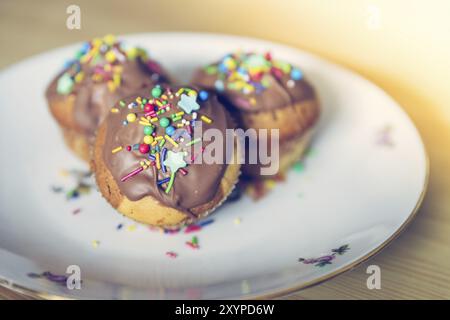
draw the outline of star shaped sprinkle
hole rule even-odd
[[[178,169],[186,167],[187,163],[186,163],[183,158],[185,153],[181,152],[174,152],[170,150],[169,150],[167,154],[167,159],[163,162],[165,166],[169,167],[173,175]]]
[[[177,105],[185,112],[188,114],[189,114],[193,111],[197,110],[201,107],[200,106],[196,101],[196,96],[189,96],[185,94],[183,94],[182,93],[181,98]]]

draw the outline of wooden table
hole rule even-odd
[[[391,13],[403,14],[401,9],[382,1],[372,1],[380,6],[382,13],[386,12],[384,24],[380,31],[382,36],[354,28],[352,23],[359,20],[359,3],[350,0],[346,6],[348,15],[336,15],[330,5],[322,6],[316,2],[300,3],[291,8],[272,0],[244,3],[233,0],[214,1],[211,8],[205,8],[204,1],[183,2],[183,7],[173,1],[143,1],[123,2],[108,1],[109,5],[96,1],[77,1],[82,13],[82,30],[68,30],[65,25],[66,17],[66,8],[73,1],[14,1],[2,0],[0,4],[0,36],[2,51],[0,58],[0,67],[4,67],[34,54],[74,42],[109,33],[127,33],[166,30],[205,31],[241,34],[265,38],[304,48],[356,70],[381,86],[403,106],[416,124],[424,139],[430,157],[431,171],[428,193],[417,217],[401,236],[374,258],[353,270],[322,284],[285,297],[291,299],[436,299],[450,298],[450,136],[449,97],[442,88],[441,83],[450,83],[450,72],[440,74],[440,69],[449,65],[430,66],[419,70],[424,78],[412,84],[411,74],[430,60],[424,52],[414,49],[415,41],[408,42],[416,63],[412,64],[400,55],[402,48],[396,39],[393,30],[402,29],[405,24],[391,25]],[[382,272],[382,290],[368,290],[366,286],[366,269],[369,264],[380,265]],[[443,41],[436,43],[432,57],[437,61],[448,61],[450,51]],[[419,19],[433,24],[433,18],[426,15],[449,11],[437,8],[431,13],[419,9],[410,11]],[[0,288],[0,299],[20,299],[26,297]],[[419,30],[411,30],[417,41],[432,41],[420,37]],[[369,37],[377,37],[377,46],[367,42]],[[254,10],[259,5],[258,14],[248,15],[246,10]],[[446,23],[442,32],[450,30],[450,23]],[[319,41],[325,34],[327,42]],[[370,54],[372,60],[364,60]],[[394,60],[383,59],[387,55]]]

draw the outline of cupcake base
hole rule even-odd
[[[94,149],[93,158],[91,162],[92,169],[95,173],[96,181],[100,191],[104,198],[115,208],[122,214],[136,221],[146,224],[159,227],[172,228],[190,224],[198,220],[207,216],[220,206],[232,192],[238,180],[240,173],[240,165],[234,162],[228,165],[215,196],[212,200],[205,204],[191,209],[191,214],[172,208],[160,203],[151,196],[147,196],[137,201],[132,201],[122,194],[114,178],[106,166],[102,156],[106,130],[105,124],[99,129]]]
[[[285,141],[294,139],[313,126],[317,122],[320,112],[319,101],[315,98],[312,99],[304,100],[284,107],[268,110],[253,112],[240,112],[239,115],[241,125],[243,128],[266,129],[279,129],[280,146]]]
[[[279,148],[279,160],[278,164],[279,168],[278,172],[272,175],[261,175],[261,165],[256,164],[252,165],[248,164],[244,164],[242,167],[242,172],[245,177],[253,179],[259,179],[272,178],[283,174],[298,161],[301,159],[309,145],[313,136],[313,129],[309,129],[304,132],[298,137],[281,142]]]
[[[77,156],[84,161],[89,162],[91,158],[91,149],[89,140],[86,136],[79,133],[74,130],[69,129],[65,128],[61,128],[63,134],[64,140],[68,148]]]

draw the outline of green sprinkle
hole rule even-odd
[[[125,107],[126,105],[126,104],[122,99],[121,101],[120,99],[119,104],[121,107]]]
[[[170,120],[169,119],[164,117],[165,118],[161,118],[159,122],[161,126],[165,128],[169,126],[170,122]]]
[[[198,240],[197,236],[193,236],[192,240],[191,241],[192,244],[197,245],[198,244]]]
[[[193,140],[192,140],[187,143],[186,142],[186,146],[190,146],[197,143],[201,141],[201,138],[197,138]]]
[[[217,73],[218,69],[217,66],[211,65],[206,67],[205,66],[205,70],[208,75],[212,75]]]
[[[57,85],[57,92],[60,94],[67,94],[71,93],[74,85],[74,82],[71,77],[68,73],[64,73],[58,80]]]
[[[159,98],[161,96],[162,92],[161,88],[159,86],[155,86],[152,90],[151,93],[154,98]]]
[[[301,162],[297,162],[293,167],[295,171],[300,172],[304,171],[304,164]]]
[[[147,135],[152,135],[152,134],[154,130],[152,126],[145,126],[144,129],[144,134]]]
[[[165,191],[165,192],[167,195],[170,191],[173,185],[174,180],[175,176],[175,173],[177,172],[172,172],[170,178],[168,185]]]

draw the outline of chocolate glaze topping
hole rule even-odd
[[[186,145],[191,139],[186,136],[192,128],[194,112],[197,112],[197,120],[204,116],[212,120],[211,124],[202,121],[203,133],[206,129],[213,128],[217,129],[224,135],[227,128],[232,129],[234,125],[226,110],[219,102],[216,95],[203,91],[200,98],[199,91],[192,87],[170,87],[162,85],[159,99],[151,95],[152,90],[144,90],[117,103],[105,121],[106,131],[103,153],[103,159],[107,167],[112,174],[122,194],[133,201],[137,201],[146,196],[151,196],[160,202],[189,214],[191,209],[207,203],[213,199],[217,192],[227,166],[226,164],[191,163],[192,157],[198,156],[195,152],[211,143],[203,140],[191,146]],[[163,168],[159,169],[155,157],[158,152],[162,164],[168,158],[171,151],[177,153],[186,152],[182,158],[186,163],[185,167],[176,171],[171,189],[168,182],[158,185],[159,181],[167,180],[172,174],[171,167],[166,165],[165,172]],[[165,106],[169,106],[170,110],[156,116],[148,116],[147,120],[157,118],[159,119],[150,123],[153,128],[151,149],[158,150],[154,153],[146,150],[144,140],[149,131],[145,132],[145,122],[140,121],[148,112],[150,107],[155,110],[161,110],[156,105],[157,100],[161,101],[166,100]],[[188,96],[199,104],[199,109],[190,113],[184,111],[177,104],[183,96]],[[167,128],[162,125],[162,118],[170,119],[170,126],[176,128],[176,132],[170,137],[179,145],[175,146],[166,138]],[[137,174],[123,181],[125,176],[140,167],[143,160],[148,160],[148,167]],[[184,112],[183,119],[192,127],[188,130],[187,125],[176,127],[184,120],[174,120],[175,114]],[[135,114],[137,118],[134,122],[123,123],[129,114]],[[159,147],[161,139],[156,137],[164,137],[165,142],[163,147]],[[123,148],[119,151],[112,153],[118,148]],[[143,151],[138,150],[143,145]],[[198,126],[200,122],[193,124]]]
[[[268,111],[273,109],[286,107],[294,103],[314,98],[315,94],[313,88],[304,78],[301,70],[287,63],[273,59],[269,53],[263,55],[252,53],[239,53],[229,54],[217,62],[200,69],[195,73],[192,82],[198,86],[214,90],[230,104],[240,110],[248,112]]]
[[[98,126],[108,113],[112,105],[121,98],[128,96],[143,88],[150,88],[158,83],[164,83],[169,81],[167,74],[155,61],[148,58],[146,53],[143,49],[131,47],[126,49],[122,48],[121,43],[117,42],[113,36],[107,36],[102,39],[96,39],[86,43],[77,54],[77,58],[71,61],[67,65],[52,81],[46,91],[46,97],[48,101],[64,100],[69,95],[75,95],[73,116],[77,131],[92,138]]]

